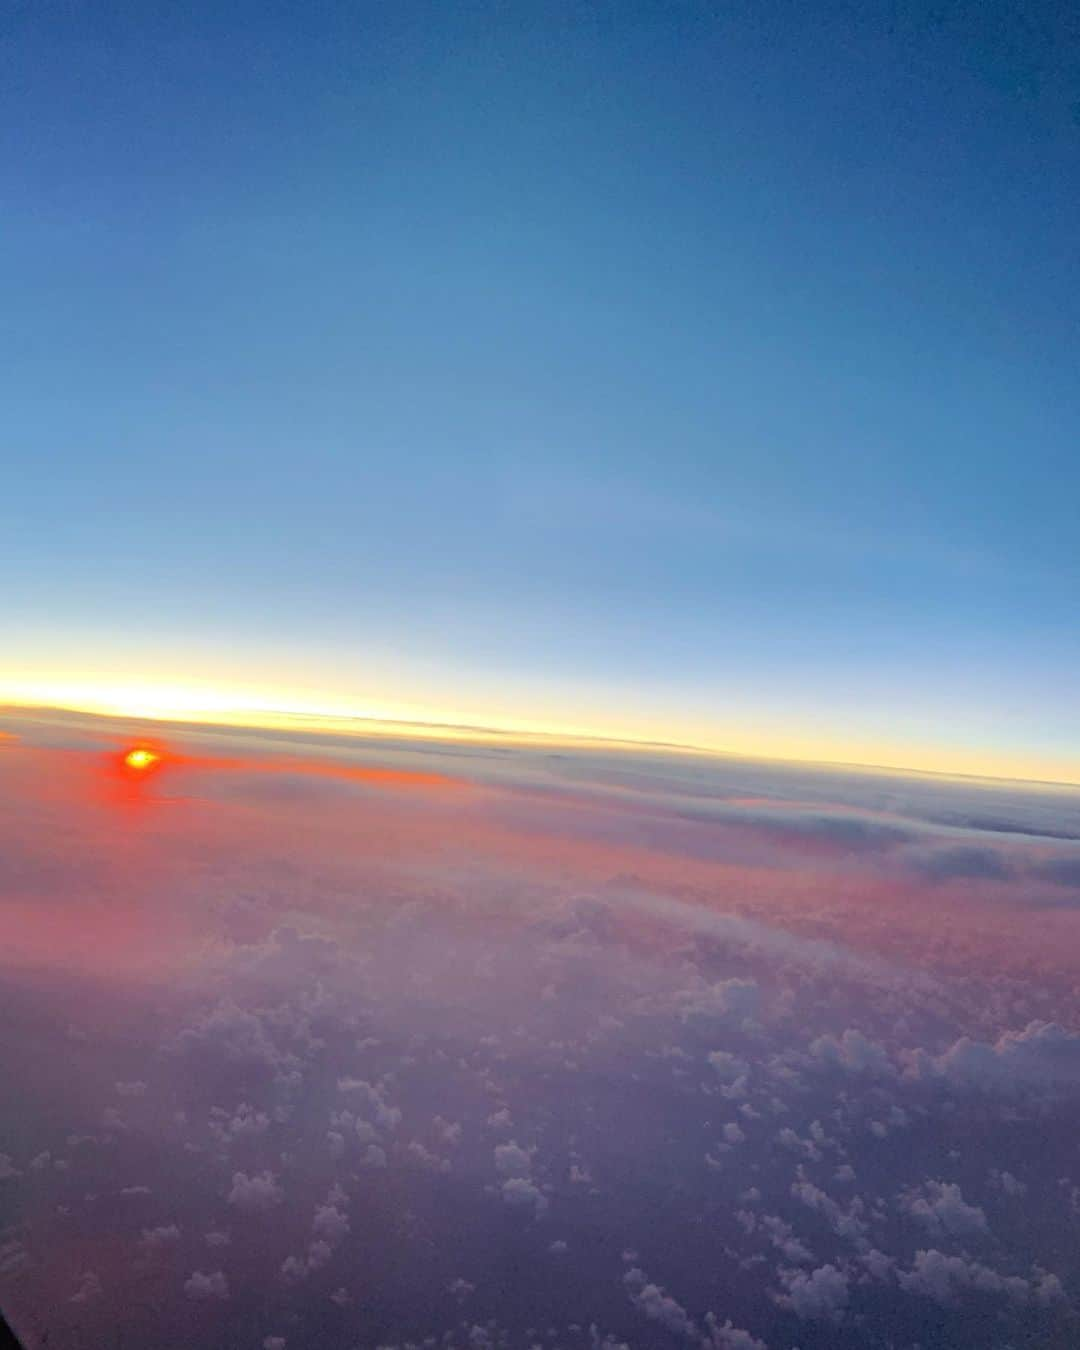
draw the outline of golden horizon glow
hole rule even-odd
[[[352,699],[273,686],[133,678],[121,682],[98,674],[0,680],[0,705],[215,727],[397,736],[479,744],[555,744],[632,749],[662,748],[678,753],[915,772],[1080,787],[1080,766],[1038,756],[824,736],[798,731],[764,733],[738,725],[673,725],[638,716],[604,718],[604,725],[583,726],[572,717],[529,719],[498,713],[478,723],[474,714],[426,705]]]

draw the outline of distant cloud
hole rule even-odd
[[[895,1076],[896,1070],[883,1046],[867,1037],[857,1029],[847,1028],[839,1038],[832,1035],[824,1035],[815,1039],[810,1046],[810,1056],[823,1065],[840,1068],[852,1073],[883,1077]]]
[[[962,1037],[940,1056],[934,1057],[923,1050],[908,1053],[909,1073],[916,1078],[945,1080],[958,1086],[1010,1092],[1029,1087],[1080,1086],[1080,1033],[1073,1033],[1054,1023],[1031,1021],[1023,1030],[1006,1032],[993,1044]]]
[[[231,1189],[228,1196],[228,1202],[243,1212],[249,1214],[263,1213],[281,1203],[284,1197],[283,1192],[276,1179],[268,1170],[251,1176],[237,1171],[233,1176]]]
[[[826,1264],[808,1273],[797,1270],[781,1270],[780,1278],[784,1291],[779,1300],[801,1319],[839,1322],[848,1303],[849,1293],[849,1278],[832,1264]]]
[[[945,1306],[957,1304],[960,1291],[972,1291],[1005,1296],[1017,1302],[1026,1302],[1031,1292],[1031,1287],[1026,1279],[1018,1276],[1002,1276],[987,1266],[964,1257],[945,1254],[933,1248],[917,1252],[912,1270],[897,1272],[897,1280],[902,1289],[931,1299]]]
[[[968,846],[955,846],[947,848],[908,850],[902,856],[906,866],[929,881],[942,882],[961,879],[990,880],[1006,880],[1015,875],[1015,868],[1000,851],[991,847]]]
[[[991,1236],[985,1213],[980,1207],[969,1204],[964,1199],[960,1185],[929,1180],[920,1187],[904,1193],[901,1197],[899,1209],[915,1219],[932,1234],[937,1236],[946,1235],[959,1239],[986,1238]]]
[[[196,1270],[184,1284],[184,1294],[190,1300],[200,1302],[215,1300],[226,1300],[229,1296],[228,1282],[223,1272],[219,1271],[208,1274]]]

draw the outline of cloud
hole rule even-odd
[[[945,848],[906,851],[902,856],[907,867],[929,881],[940,882],[962,879],[1005,881],[1015,875],[1014,867],[999,850],[988,847],[958,845]]]
[[[232,1064],[253,1064],[275,1069],[281,1065],[283,1058],[275,1046],[261,1017],[226,1000],[201,1017],[194,1025],[183,1030],[174,1038],[170,1048],[180,1054],[218,1058]]]
[[[708,1053],[707,1060],[721,1082],[727,1084],[732,1084],[745,1077],[750,1072],[750,1066],[745,1060],[728,1051],[719,1050]]]
[[[533,1182],[523,1177],[513,1177],[503,1182],[501,1188],[502,1197],[505,1203],[513,1208],[532,1208],[537,1217],[548,1208],[548,1200]]]
[[[706,1350],[769,1350],[765,1342],[753,1336],[747,1331],[737,1327],[727,1318],[722,1325],[711,1311],[705,1318],[707,1333],[701,1341]]]
[[[229,1296],[228,1281],[221,1270],[208,1274],[198,1271],[194,1272],[184,1284],[183,1288],[185,1296],[190,1300],[200,1302],[215,1300],[225,1301]]]
[[[328,1201],[316,1208],[312,1226],[313,1235],[336,1246],[348,1234],[350,1226],[348,1218],[343,1209]]]
[[[359,1114],[364,1115],[381,1129],[388,1130],[396,1129],[401,1120],[402,1113],[399,1108],[390,1105],[386,1097],[385,1089],[380,1085],[373,1085],[367,1080],[347,1076],[337,1079],[338,1092],[349,1094],[351,1104]]]
[[[965,1202],[959,1184],[928,1180],[920,1187],[903,1193],[899,1203],[900,1209],[918,1221],[934,1235],[947,1235],[960,1239],[988,1237],[990,1232],[985,1213],[981,1208]]]
[[[800,1319],[829,1321],[835,1323],[841,1322],[849,1297],[849,1278],[830,1263],[808,1273],[793,1269],[780,1271],[779,1276],[785,1292],[780,1298],[781,1303],[792,1310]]]
[[[249,1214],[264,1213],[281,1203],[284,1198],[284,1194],[275,1177],[268,1170],[258,1174],[248,1175],[242,1172],[233,1173],[232,1186],[228,1196],[228,1202],[243,1212]]]
[[[80,1276],[76,1290],[69,1301],[73,1303],[85,1303],[101,1297],[103,1291],[100,1279],[95,1271],[86,1271]]]
[[[847,1028],[838,1039],[830,1034],[817,1037],[810,1045],[810,1055],[820,1063],[832,1067],[841,1068],[851,1073],[882,1077],[894,1077],[896,1071],[884,1047],[853,1028]]]
[[[1031,875],[1036,878],[1059,886],[1080,888],[1080,857],[1071,856],[1048,859],[1031,867]]]
[[[681,1019],[690,1026],[696,1026],[706,1031],[729,1022],[756,1018],[760,1012],[761,992],[758,983],[753,979],[731,978],[726,980],[711,983],[702,981],[690,988],[679,992],[676,999]]]
[[[841,1205],[808,1180],[803,1179],[792,1184],[791,1194],[808,1207],[823,1215],[837,1234],[859,1245],[865,1245],[867,1226],[862,1217],[864,1206],[859,1197],[854,1197],[846,1208]]]
[[[635,1267],[625,1273],[623,1280],[631,1299],[632,1304],[649,1319],[656,1322],[673,1335],[689,1338],[696,1338],[697,1330],[686,1309],[664,1291],[660,1286],[648,1281],[643,1272]]]
[[[530,1152],[512,1141],[505,1144],[497,1145],[494,1150],[494,1163],[496,1172],[501,1176],[507,1178],[526,1178],[531,1176],[532,1164],[532,1157]]]
[[[1080,1085],[1080,1034],[1068,1031],[1058,1024],[1033,1020],[1022,1030],[1005,1032],[995,1043],[980,1042],[962,1036],[940,1056],[934,1057],[923,1050],[908,1052],[909,1074],[916,1079],[942,1079],[957,1086],[1010,1093],[1033,1087],[1063,1087]]]
[[[1020,1303],[1026,1302],[1031,1292],[1029,1281],[1017,1276],[1003,1276],[983,1264],[960,1256],[946,1255],[937,1249],[918,1251],[912,1270],[896,1272],[898,1283],[905,1290],[931,1299],[944,1306],[955,1305],[960,1291],[969,1290],[1006,1296]]]

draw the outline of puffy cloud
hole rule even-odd
[[[960,1290],[972,1290],[984,1293],[1004,1295],[1017,1302],[1026,1302],[1032,1290],[1028,1281],[1018,1276],[1002,1276],[984,1264],[954,1255],[946,1255],[936,1249],[918,1251],[912,1270],[897,1272],[897,1279],[901,1287],[907,1291],[929,1298],[945,1306],[955,1304]]]
[[[286,1283],[297,1283],[306,1279],[309,1268],[306,1258],[290,1254],[281,1265],[281,1274]]]
[[[777,1215],[764,1215],[760,1217],[747,1211],[738,1211],[735,1217],[749,1233],[760,1229],[767,1237],[772,1246],[777,1250],[789,1261],[810,1264],[815,1259],[805,1244],[795,1237],[793,1228]]]
[[[143,1230],[141,1238],[142,1245],[149,1249],[159,1249],[176,1243],[180,1240],[181,1232],[176,1223]]]
[[[867,1234],[867,1225],[861,1217],[864,1207],[859,1197],[855,1197],[846,1208],[835,1201],[823,1191],[808,1180],[803,1179],[793,1183],[791,1189],[792,1195],[804,1204],[822,1215],[838,1235],[859,1244]]]
[[[28,1264],[30,1259],[25,1247],[18,1239],[11,1238],[5,1241],[0,1241],[0,1278],[6,1278],[12,1276]]]
[[[900,1198],[900,1208],[918,1221],[934,1235],[946,1234],[960,1239],[989,1236],[989,1229],[985,1214],[982,1208],[965,1203],[959,1184],[928,1180],[919,1188],[903,1193]]]
[[[319,1269],[328,1263],[335,1249],[350,1232],[350,1224],[344,1208],[347,1197],[341,1187],[335,1184],[330,1190],[325,1202],[316,1206],[311,1227],[311,1238],[305,1256],[289,1256],[282,1265],[281,1272],[288,1283],[302,1281],[312,1271]]]
[[[198,1019],[196,1023],[177,1034],[169,1048],[180,1054],[219,1058],[229,1063],[262,1065],[274,1069],[280,1067],[285,1059],[276,1048],[261,1017],[230,1002],[223,1002]]]
[[[512,1177],[502,1183],[500,1190],[504,1202],[513,1208],[522,1209],[531,1208],[537,1216],[546,1210],[548,1201],[538,1187],[529,1179],[522,1177]]]
[[[731,1084],[745,1077],[749,1072],[749,1066],[746,1061],[728,1051],[718,1050],[710,1053],[707,1057],[709,1063],[721,1081],[726,1084]]]
[[[184,1284],[183,1288],[185,1296],[190,1300],[200,1302],[215,1300],[226,1300],[229,1296],[227,1278],[221,1270],[208,1274],[198,1271],[194,1272]]]
[[[824,1065],[843,1069],[853,1073],[884,1077],[892,1077],[896,1071],[884,1047],[868,1038],[855,1028],[847,1028],[839,1038],[826,1034],[817,1038],[810,1044],[810,1053],[813,1059]]]
[[[421,1167],[434,1172],[449,1172],[451,1168],[451,1162],[428,1149],[421,1141],[414,1140],[406,1147],[406,1155],[417,1162]]]
[[[350,1103],[357,1113],[384,1130],[395,1130],[401,1120],[402,1114],[399,1108],[392,1106],[387,1100],[383,1085],[372,1085],[368,1080],[355,1078],[346,1076],[338,1079],[337,1085],[339,1092],[350,1094]]]
[[[990,1176],[990,1184],[1010,1197],[1021,1197],[1027,1193],[1028,1187],[1011,1172],[1006,1170],[991,1169]]]
[[[9,1155],[5,1153],[0,1153],[0,1180],[12,1179],[22,1175],[21,1170],[14,1166],[13,1161]]]
[[[312,1226],[313,1234],[335,1246],[348,1234],[350,1226],[348,1218],[344,1211],[336,1205],[328,1202],[316,1208]]]
[[[793,1269],[779,1271],[780,1279],[785,1291],[780,1300],[783,1305],[788,1307],[801,1319],[840,1322],[850,1294],[848,1277],[830,1263],[815,1269],[809,1273]]]
[[[307,1256],[307,1270],[317,1270],[328,1263],[333,1251],[331,1244],[321,1239],[316,1239],[309,1244]]]
[[[1034,1087],[1061,1088],[1080,1085],[1080,1033],[1071,1032],[1056,1023],[1032,1020],[1023,1030],[1005,1032],[995,1043],[979,1042],[963,1036],[941,1055],[935,1058],[920,1050],[909,1053],[909,1073],[916,1078],[946,1080],[954,1085],[1006,1093]]]
[[[702,1341],[703,1346],[708,1350],[769,1350],[765,1342],[753,1336],[746,1330],[735,1327],[728,1318],[722,1325],[711,1311],[705,1318],[707,1332]]]
[[[69,1301],[73,1303],[82,1303],[91,1301],[101,1296],[103,1291],[99,1276],[93,1271],[86,1271],[80,1276],[76,1290]]]
[[[782,1147],[791,1152],[801,1154],[812,1161],[820,1161],[822,1156],[816,1144],[812,1139],[804,1140],[790,1127],[784,1127],[777,1131],[776,1140]]]
[[[252,1214],[265,1212],[280,1203],[285,1196],[273,1174],[267,1170],[257,1174],[248,1175],[242,1172],[233,1173],[232,1185],[227,1201],[245,1213]]]
[[[647,1317],[661,1325],[672,1334],[688,1338],[696,1338],[697,1330],[686,1309],[664,1291],[660,1286],[648,1281],[643,1272],[635,1267],[625,1273],[623,1280],[634,1306]]]
[[[732,978],[713,983],[702,981],[678,993],[676,1001],[681,1019],[689,1025],[707,1030],[722,1022],[737,1022],[757,1018],[760,1009],[761,992],[756,980],[744,978]]]
[[[497,1145],[494,1150],[494,1162],[496,1173],[505,1178],[527,1178],[531,1176],[532,1166],[532,1154],[513,1141],[505,1144]]]
[[[266,1132],[270,1124],[269,1116],[265,1113],[257,1111],[247,1103],[242,1103],[234,1114],[217,1107],[212,1108],[209,1124],[210,1132],[223,1144],[228,1145],[236,1139],[256,1137]]]
[[[1037,1276],[1032,1291],[1032,1295],[1036,1303],[1046,1307],[1069,1302],[1061,1281],[1056,1274],[1043,1271],[1037,1271]]]

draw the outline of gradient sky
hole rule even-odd
[[[0,694],[93,703],[87,689],[193,685],[203,698],[684,741],[741,750],[1080,780],[1079,457],[1080,35],[1066,5],[928,4],[482,3],[106,3],[90,7],[34,2],[9,9],[0,56],[0,141],[4,187],[0,556],[7,584],[0,630]]]

